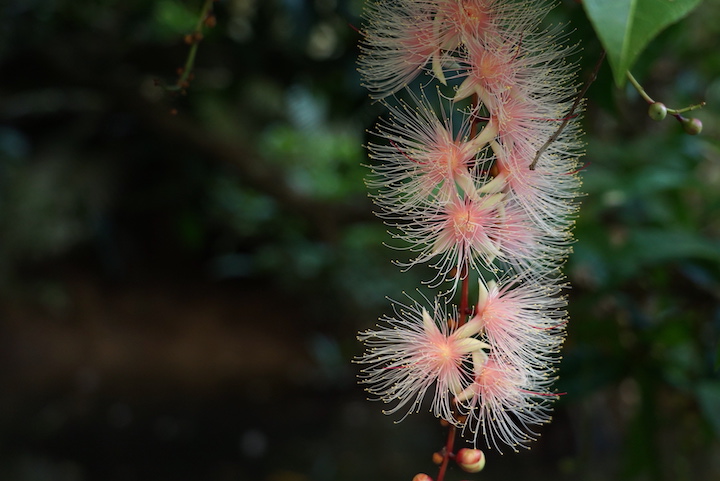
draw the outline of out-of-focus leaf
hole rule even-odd
[[[716,434],[720,435],[720,382],[714,381],[707,381],[699,385],[697,389],[696,394],[701,410],[714,429]]]
[[[618,87],[624,85],[626,78],[626,72],[630,69],[640,53],[655,36],[668,26],[684,17],[699,4],[701,0],[584,0],[583,5],[605,50],[612,69],[615,82]]]
[[[705,259],[715,261],[720,261],[720,243],[697,235],[691,232],[664,230],[666,229],[637,229],[632,235],[633,249],[636,255],[650,262],[684,258]]]

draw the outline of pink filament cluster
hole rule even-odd
[[[558,28],[542,29],[539,25],[548,8],[544,0],[402,0],[374,2],[367,8],[360,71],[371,96],[384,102],[391,115],[374,131],[380,141],[370,143],[371,173],[367,182],[380,211],[400,245],[416,253],[411,260],[400,264],[408,268],[425,262],[437,271],[428,284],[441,290],[432,302],[396,304],[394,315],[386,317],[376,329],[359,334],[368,351],[357,361],[367,365],[360,376],[371,394],[394,406],[387,412],[418,411],[427,397],[433,414],[463,429],[476,444],[483,438],[488,446],[523,446],[536,437],[536,426],[550,420],[550,403],[557,397],[552,388],[566,321],[561,269],[569,252],[580,181],[577,173],[581,147],[577,118],[572,118],[548,148],[542,147],[569,115],[576,91],[574,67],[565,60],[574,48],[555,44],[563,38]],[[471,312],[459,313],[450,303],[459,283],[469,276],[477,278],[478,300]],[[436,95],[426,95],[426,87],[408,87],[417,77],[436,84]],[[468,322],[458,327],[457,319],[468,315]]]

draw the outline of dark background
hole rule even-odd
[[[409,480],[416,472],[436,473],[429,456],[443,444],[444,433],[429,413],[416,414],[397,425],[356,386],[352,358],[363,351],[354,334],[390,309],[386,296],[398,299],[421,283],[420,268],[402,273],[389,262],[399,254],[381,245],[390,238],[374,215],[363,183],[366,133],[384,108],[369,101],[355,69],[361,0],[226,0],[215,3],[217,27],[205,30],[187,95],[168,93],[157,82],[174,83],[189,50],[182,37],[194,29],[202,1],[5,0],[0,6],[0,481]],[[646,105],[632,89],[615,89],[606,64],[588,93],[584,204],[577,223],[575,251],[568,264],[571,322],[561,367],[555,418],[528,452],[500,455],[489,451],[486,471],[472,476],[453,470],[447,479],[628,480],[720,480],[720,376],[717,369],[720,332],[720,59],[720,5],[708,0],[687,19],[663,33],[646,51],[633,72],[652,96],[676,108],[705,99],[703,135],[688,137],[672,118],[656,124],[646,116]],[[588,77],[600,48],[579,4],[562,1],[548,21],[571,22],[573,40],[582,41],[581,78]]]

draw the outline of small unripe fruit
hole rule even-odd
[[[431,477],[429,475],[422,473],[420,473],[415,475],[412,481],[433,481]]]
[[[484,454],[481,450],[475,449],[464,448],[459,450],[456,456],[455,460],[460,467],[465,471],[471,473],[476,473],[482,470],[485,465],[485,458]]]
[[[690,135],[697,135],[701,133],[703,127],[702,123],[699,119],[695,118],[682,118],[681,121],[682,126],[685,132]]]
[[[666,117],[667,113],[667,108],[663,103],[659,102],[655,102],[650,105],[648,109],[648,114],[650,118],[657,121],[661,121]]]

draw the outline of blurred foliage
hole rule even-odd
[[[283,331],[294,333],[299,322],[306,322],[297,342],[313,362],[310,380],[260,379],[257,385],[281,384],[283,396],[264,398],[256,393],[224,405],[201,391],[174,415],[194,420],[208,447],[194,437],[177,456],[158,450],[153,470],[130,469],[132,450],[102,461],[107,470],[122,463],[128,473],[111,479],[396,479],[418,471],[442,434],[428,416],[414,416],[398,426],[380,414],[378,405],[362,401],[349,360],[360,351],[352,333],[370,326],[388,302],[421,284],[417,268],[403,274],[388,261],[399,254],[382,245],[390,239],[364,191],[365,134],[384,109],[368,100],[355,69],[362,0],[226,0],[215,3],[217,27],[205,30],[188,95],[172,95],[156,85],[156,80],[172,83],[189,50],[181,38],[194,27],[202,1],[128,1],[10,0],[0,5],[0,279],[5,303],[26,299],[53,314],[73,293],[63,282],[67,272],[82,272],[94,281],[125,285],[148,278],[161,287],[180,281],[265,289],[276,302],[267,309]],[[709,107],[694,114],[704,122],[703,135],[689,138],[672,118],[656,124],[646,116],[647,106],[631,88],[616,90],[607,65],[587,94],[585,198],[577,223],[577,243],[568,267],[571,320],[558,389],[568,393],[558,405],[556,418],[531,452],[489,460],[487,479],[533,474],[534,479],[712,480],[720,478],[720,215],[720,57],[711,50],[720,35],[720,4],[704,1],[697,11],[653,40],[633,71],[651,96],[677,108],[705,99]],[[102,479],[88,446],[119,434],[102,430],[103,414],[88,415],[71,428],[51,428],[62,410],[50,392],[4,394],[0,429],[2,447],[14,447],[0,461],[1,479]],[[581,6],[566,0],[552,13],[551,21],[572,23],[572,40],[583,43],[582,73],[587,77],[601,49]],[[186,455],[236,466],[235,476],[181,469]],[[245,424],[257,410],[272,419],[265,423],[273,452],[293,453],[279,461],[264,448],[263,437]],[[153,451],[141,431],[128,438]],[[240,417],[226,425],[217,406]],[[249,316],[237,323],[263,328],[257,318]],[[137,417],[150,423],[149,408]],[[123,408],[110,399],[110,413]],[[163,416],[154,431],[165,432]]]

